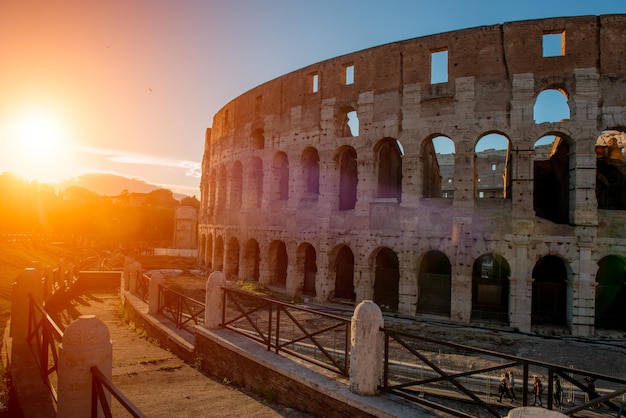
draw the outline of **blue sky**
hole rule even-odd
[[[395,41],[471,27],[521,20],[564,16],[626,13],[626,0],[517,1],[457,0],[424,1],[420,0],[324,0],[310,1],[288,0],[109,0],[105,1],[59,0],[42,2],[34,0],[3,0],[0,4],[0,146],[0,173],[9,170],[42,181],[52,181],[88,172],[107,172],[145,180],[183,193],[199,195],[199,168],[202,158],[205,129],[211,125],[214,114],[232,99],[257,85],[299,68],[337,56]],[[28,160],[10,156],[25,142],[24,122],[49,127],[51,146],[36,159],[32,150]]]

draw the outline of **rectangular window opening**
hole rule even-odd
[[[354,83],[354,65],[352,64],[348,64],[344,66],[344,81],[345,85],[350,85]]]
[[[492,164],[491,167],[491,171],[496,171],[496,164]]]
[[[431,84],[445,83],[448,82],[448,50],[441,50],[439,51],[431,52]]]
[[[313,93],[317,93],[319,90],[319,74],[317,73],[311,73],[309,76],[309,91]]]
[[[546,57],[565,56],[565,32],[563,31],[556,32],[544,33],[542,39],[542,56]]]

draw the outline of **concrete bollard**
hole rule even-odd
[[[11,310],[11,321],[10,336],[15,340],[21,342],[25,342],[28,336],[29,320],[29,305],[30,307],[29,295],[32,295],[36,302],[43,304],[44,286],[41,273],[36,268],[25,268],[18,276],[12,287]]]
[[[380,309],[372,300],[363,300],[356,308],[352,317],[351,328],[350,365],[349,380],[351,392],[361,395],[374,395],[378,394],[378,388],[382,381],[383,357],[383,334],[380,329],[385,323]]]
[[[92,376],[91,367],[96,365],[104,376],[111,380],[112,376],[112,344],[109,331],[106,325],[94,315],[83,315],[69,325],[66,329],[58,351],[58,393],[57,418],[63,418],[67,417],[78,418],[83,417],[87,418],[91,417]],[[110,406],[110,394],[105,390],[107,397],[107,402]],[[98,416],[104,416],[100,408]]]
[[[149,308],[149,314],[153,315],[157,313],[159,306],[159,286],[162,286],[165,280],[164,275],[160,272],[156,272],[152,274],[149,286],[148,304]]]
[[[214,271],[209,275],[206,286],[205,306],[205,321],[204,326],[208,329],[219,329],[222,321],[223,301],[223,293],[222,288],[224,288],[226,284],[226,280],[223,273],[220,271]]]

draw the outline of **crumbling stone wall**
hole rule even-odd
[[[623,327],[612,318],[626,315],[623,273],[608,273],[626,270],[626,206],[605,197],[607,190],[621,189],[624,173],[620,164],[597,164],[606,153],[596,148],[599,136],[626,130],[626,14],[521,21],[444,33],[383,45],[320,62],[269,81],[235,98],[218,112],[206,134],[198,241],[200,262],[211,269],[223,269],[229,278],[254,280],[294,296],[323,301],[336,300],[355,304],[371,298],[385,309],[406,316],[436,315],[462,322],[499,322],[526,332],[536,325],[548,325],[576,335],[593,335],[596,327]],[[548,90],[562,92],[570,117],[548,122],[535,123],[534,106],[541,92]],[[475,147],[480,138],[496,133],[508,139],[507,150],[482,163]],[[435,158],[432,139],[442,135],[454,142],[453,167]],[[432,80],[431,61],[441,52],[447,55],[447,70],[442,80]],[[561,38],[561,50],[548,55],[542,44],[551,34]],[[499,172],[487,188],[478,183],[486,164]],[[535,142],[547,134],[555,137],[550,154],[535,148]],[[596,178],[616,183],[597,192]],[[597,194],[614,203],[611,207],[598,206]],[[607,292],[618,292],[617,301],[608,299]],[[451,186],[440,182],[452,176]]]

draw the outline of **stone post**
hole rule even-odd
[[[222,289],[226,286],[226,280],[223,273],[220,271],[214,271],[209,276],[206,284],[205,309],[205,328],[210,329],[217,329],[221,328],[222,318],[222,313],[224,304],[223,293]]]
[[[91,367],[96,366],[106,378],[111,379],[112,375],[112,344],[109,331],[106,325],[94,315],[82,315],[66,328],[62,341],[59,346],[58,371],[58,394],[57,417],[62,418],[68,417],[77,418],[83,417],[87,418],[91,417],[92,376]],[[107,390],[107,402],[110,406],[110,395]],[[104,416],[100,408],[98,416]]]
[[[12,287],[11,310],[11,321],[10,336],[16,341],[25,342],[28,335],[29,319],[29,305],[30,307],[29,295],[32,295],[35,301],[43,304],[44,285],[43,284],[41,273],[34,268],[25,268],[18,276]]]
[[[136,293],[139,281],[139,276],[141,273],[141,265],[140,263],[135,261],[131,264],[130,269],[130,276],[129,291],[134,294]]]
[[[153,273],[149,284],[148,301],[149,308],[148,312],[151,316],[157,313],[159,306],[159,286],[163,285],[165,278],[162,273],[157,271],[158,272]]]
[[[382,379],[383,357],[383,334],[380,329],[384,324],[382,313],[379,307],[371,300],[365,300],[356,307],[352,318],[351,326],[350,368],[349,375],[350,388],[351,392],[361,395],[376,395]]]

